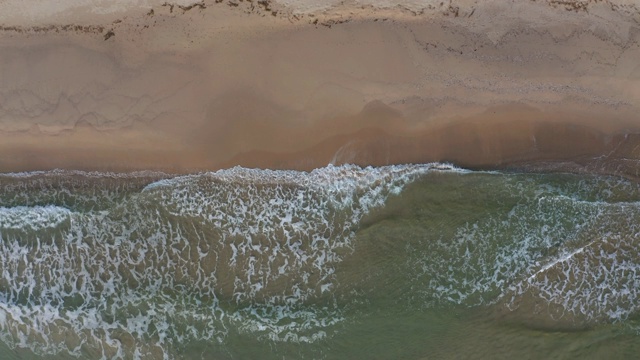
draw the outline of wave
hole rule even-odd
[[[106,358],[138,357],[159,352],[169,356],[171,350],[193,341],[223,342],[230,332],[251,334],[270,341],[311,342],[331,336],[330,329],[344,319],[341,308],[335,304],[319,307],[311,304],[319,299],[330,298],[336,285],[336,267],[353,249],[352,244],[360,219],[372,209],[383,206],[388,197],[399,194],[406,185],[431,172],[466,172],[452,166],[439,164],[362,168],[354,166],[327,167],[309,172],[262,170],[239,168],[159,180],[119,197],[99,187],[82,187],[75,200],[59,199],[60,189],[44,197],[36,190],[38,201],[49,198],[69,204],[90,200],[95,205],[74,214],[67,228],[51,234],[52,241],[35,244],[24,240],[34,228],[55,225],[55,214],[70,216],[69,210],[53,206],[5,209],[0,221],[0,229],[22,230],[3,237],[0,247],[0,279],[0,324],[3,340],[14,346],[27,347],[39,354],[67,353],[80,357],[87,349]],[[124,341],[123,336],[133,336],[135,343]]]
[[[0,229],[5,230],[38,230],[57,227],[64,222],[70,219],[71,211],[65,208],[56,206],[38,206],[32,207],[22,206],[12,207],[13,208],[0,207]]]
[[[466,222],[458,227],[452,236],[428,243],[422,242],[408,254],[409,267],[420,269],[416,278],[424,285],[422,298],[430,306],[449,304],[472,306],[500,305],[512,312],[517,312],[579,327],[600,323],[624,321],[639,311],[640,285],[640,257],[634,249],[640,246],[640,208],[638,184],[616,178],[595,178],[563,186],[537,181],[533,175],[503,176],[500,189],[496,194],[501,201],[509,205],[476,221]],[[624,202],[621,197],[631,199]]]
[[[34,171],[24,172],[0,173],[0,178],[21,179],[27,179],[37,177],[54,177],[77,176],[87,178],[115,178],[120,179],[143,178],[167,178],[172,176],[170,174],[158,171],[145,170],[143,171],[121,172],[110,172],[88,171],[77,170],[57,169],[51,170]]]
[[[363,168],[351,165],[333,166],[306,172],[237,168],[175,177],[148,174],[138,177],[86,177],[77,173],[59,172],[14,178],[0,178],[0,330],[1,339],[12,346],[26,348],[40,355],[65,354],[77,357],[132,358],[174,358],[200,343],[224,345],[248,337],[262,343],[321,347],[349,328],[364,311],[361,305],[380,298],[395,297],[391,304],[407,311],[456,307],[505,309],[511,318],[520,312],[577,326],[624,321],[638,311],[640,258],[635,250],[639,244],[640,186],[624,179],[579,175],[511,174],[467,171],[444,163]],[[311,357],[323,357],[320,349]]]

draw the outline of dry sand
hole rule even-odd
[[[0,171],[24,171],[55,168],[123,171],[145,169],[188,172],[240,165],[251,167],[309,169],[331,163],[383,164],[447,160],[466,167],[495,167],[522,164],[544,164],[551,160],[634,174],[640,150],[640,60],[640,7],[632,1],[483,0],[447,1],[416,0],[398,5],[386,2],[216,0],[197,2],[67,0],[59,1],[0,0]]]

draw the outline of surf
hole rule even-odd
[[[375,314],[392,323],[409,313],[419,319],[461,310],[500,314],[502,320],[571,328],[630,323],[637,312],[639,259],[633,250],[638,244],[636,220],[640,218],[640,186],[622,178],[565,174],[536,174],[472,171],[435,163],[379,167],[329,166],[309,172],[236,168],[177,177],[157,173],[107,174],[62,171],[0,176],[0,338],[13,349],[26,349],[35,355],[111,358],[190,358],[201,349],[242,357],[243,349],[236,344],[249,342],[256,349],[269,349],[274,357],[298,354],[315,358],[329,357],[341,348],[341,338],[356,338],[357,329]],[[371,339],[380,343],[388,334],[382,330]],[[533,320],[520,315],[533,313]]]

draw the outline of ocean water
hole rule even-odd
[[[59,171],[0,175],[0,359],[288,359],[601,358],[634,358],[640,354],[640,184],[620,178],[593,175],[486,172],[468,171],[444,163],[380,167],[332,166],[307,172],[237,169],[175,177],[160,173],[109,174]]]

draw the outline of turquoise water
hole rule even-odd
[[[174,177],[159,173],[107,174],[65,171],[0,175],[0,355],[4,358],[174,359],[319,358],[415,359],[430,358],[634,358],[640,351],[640,225],[640,186],[626,179],[592,175],[472,172],[439,163],[368,168],[352,166],[328,167],[310,173],[236,168],[211,173]]]

